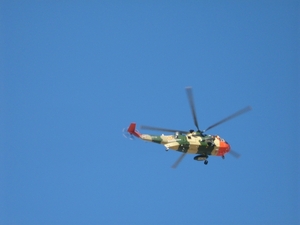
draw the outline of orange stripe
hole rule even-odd
[[[220,142],[220,146],[218,151],[217,156],[222,156],[229,152],[230,148],[230,145],[225,142],[221,141]]]

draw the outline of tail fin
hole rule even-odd
[[[131,134],[139,138],[141,137],[141,134],[135,129],[136,127],[136,123],[131,123],[130,126],[129,126],[127,131]]]

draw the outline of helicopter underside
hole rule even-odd
[[[208,140],[202,137],[195,137],[191,135],[186,135],[188,136],[182,135],[175,136],[171,135],[165,136],[164,135],[158,136],[147,135],[143,134],[142,136],[141,134],[141,139],[152,142],[164,145],[167,151],[169,149],[185,153],[193,154],[210,155],[218,156],[222,156],[226,153],[222,150],[222,143],[218,137],[213,139]]]
[[[170,147],[170,149],[185,153],[193,154],[210,155],[217,155],[218,151],[218,149],[215,145],[214,147],[209,146],[193,145],[194,144],[181,145],[177,144],[179,145]],[[167,147],[166,148],[167,150]]]

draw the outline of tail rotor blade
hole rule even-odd
[[[124,137],[131,140],[134,140],[134,136],[127,131],[127,128],[124,128],[122,131]]]
[[[172,166],[173,169],[177,169],[176,168],[182,160],[186,154],[187,153],[182,153],[182,154]]]
[[[192,89],[191,87],[186,87],[186,90],[188,98],[192,113],[195,126],[196,126],[199,132],[200,129],[199,128],[197,119],[196,114],[194,102],[193,96]]]
[[[210,126],[206,129],[202,132],[204,132],[213,128],[221,124],[238,116],[251,110],[252,109],[251,106],[248,106],[244,108],[231,115],[216,123]]]

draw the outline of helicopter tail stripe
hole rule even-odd
[[[131,134],[139,138],[141,137],[141,134],[135,129],[136,127],[136,123],[131,123],[127,131]]]

